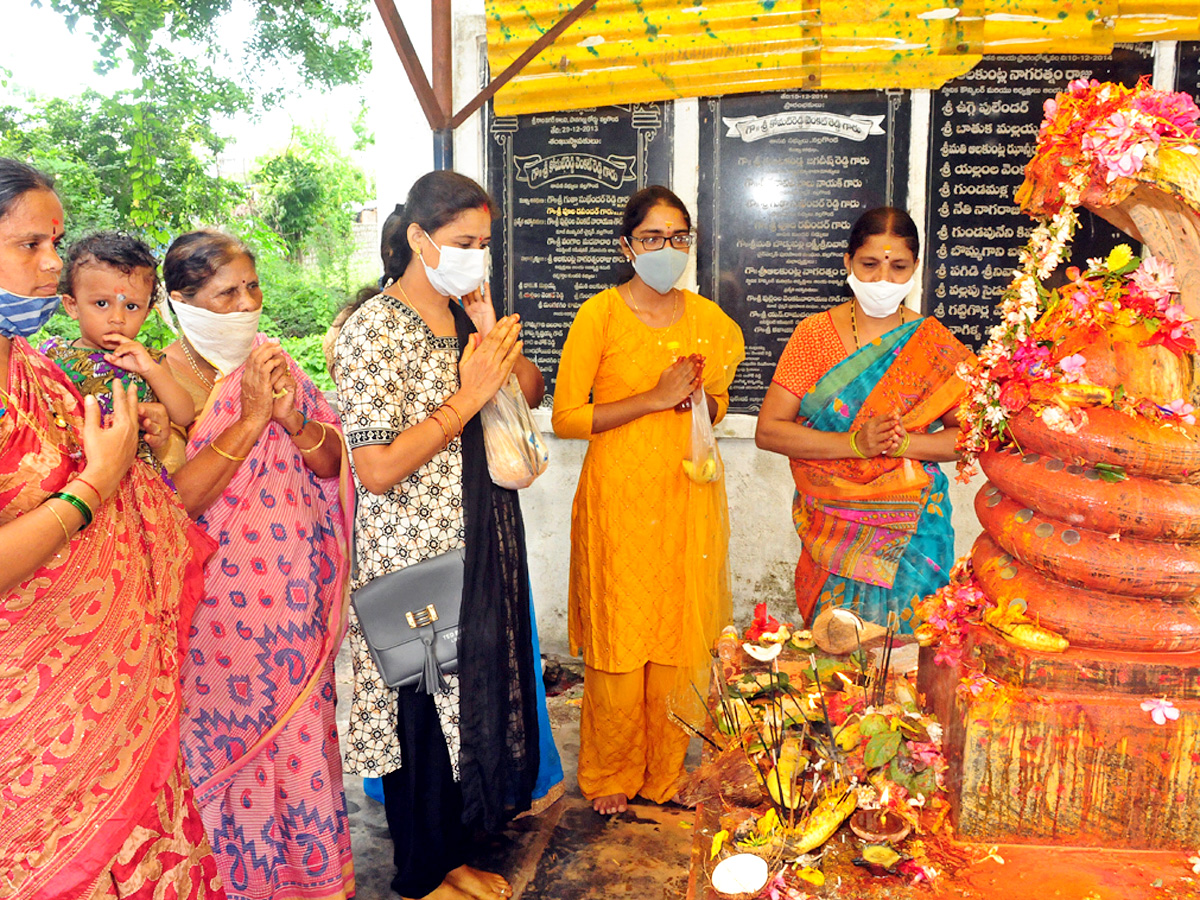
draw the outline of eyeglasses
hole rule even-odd
[[[656,235],[644,237],[630,236],[629,240],[638,241],[645,251],[656,251],[663,248],[666,242],[670,242],[673,248],[685,251],[694,245],[696,237],[693,233],[681,233],[665,237]]]

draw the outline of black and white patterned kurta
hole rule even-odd
[[[435,336],[416,312],[400,300],[381,293],[365,302],[344,324],[336,344],[340,414],[349,448],[390,443],[403,431],[423,421],[459,388],[457,338]],[[380,496],[364,489],[354,468],[357,505],[355,535],[358,571],[352,590],[374,578],[464,545],[461,442],[456,438],[426,464]],[[347,772],[376,778],[401,768],[401,746],[396,734],[397,691],[386,686],[372,661],[354,611],[350,611],[349,636],[353,658],[354,686],[348,738],[344,742]],[[458,677],[446,676],[450,691],[434,696],[457,779],[460,743],[458,724]]]

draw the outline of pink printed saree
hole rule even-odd
[[[349,512],[344,480],[315,477],[287,433],[274,421],[267,427],[226,488],[198,520],[220,546],[206,568],[205,593],[193,617],[183,675],[185,704],[182,742],[204,820],[230,898],[338,898],[354,895],[354,880],[334,707],[333,660],[342,635],[347,603]],[[242,368],[217,382],[190,435],[187,451],[191,459],[239,417]],[[314,384],[289,357],[288,364],[298,387],[296,407],[310,419],[327,424],[326,440],[342,440],[337,417]]]

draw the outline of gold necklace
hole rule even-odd
[[[402,301],[419,316],[421,315],[415,306],[408,297],[399,281],[395,281],[394,285],[400,292]]]
[[[851,317],[852,335],[856,351],[861,348],[857,330],[856,311],[857,301],[851,300]],[[904,325],[904,312],[905,308],[903,305],[899,307],[900,319],[900,324]]]
[[[679,292],[677,288],[672,288],[672,294],[673,300],[670,318],[666,326],[662,327],[668,327],[674,324],[678,301]],[[640,320],[642,317],[642,312],[637,305],[633,295],[631,287],[627,284],[625,286],[631,307]],[[649,323],[646,323],[650,328]]]
[[[186,357],[196,375],[200,381],[210,392],[215,387],[215,381],[205,377],[199,368],[197,363],[190,350],[186,337],[182,337],[180,342]]]

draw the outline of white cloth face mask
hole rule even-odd
[[[218,371],[220,377],[225,377],[244,363],[249,355],[258,330],[261,308],[252,311],[221,314],[171,299],[170,304],[184,336],[192,347]]]
[[[847,281],[864,312],[869,316],[875,318],[885,318],[895,313],[914,285],[915,275],[906,282],[896,283],[884,280],[864,283],[851,272],[847,277]]]

